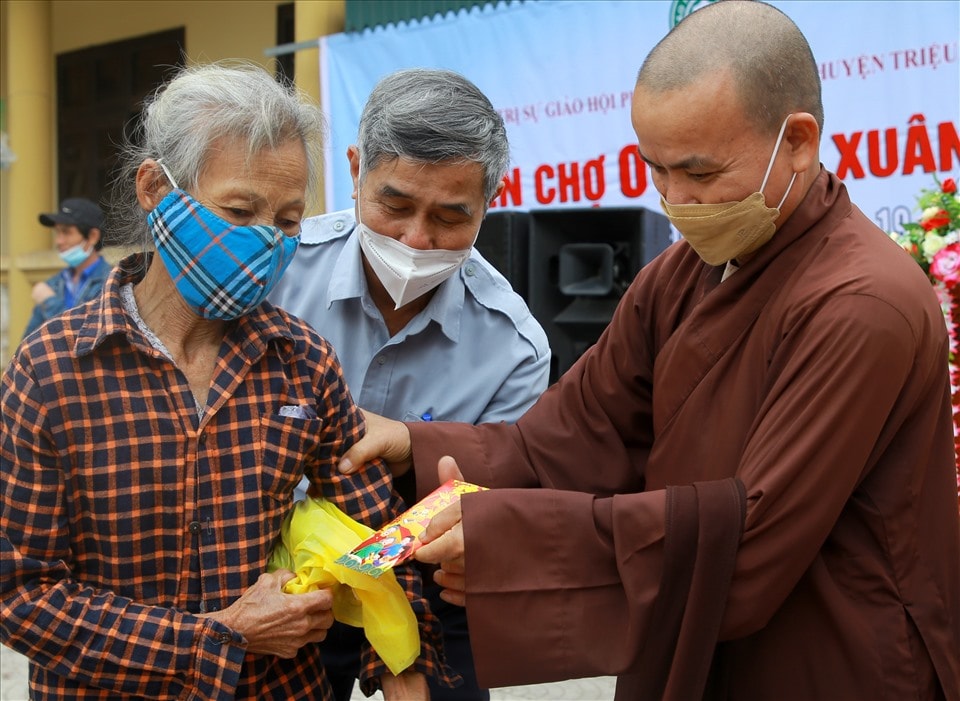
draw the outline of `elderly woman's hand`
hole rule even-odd
[[[247,652],[272,655],[284,658],[293,658],[300,648],[308,644],[323,641],[334,620],[332,609],[333,597],[329,590],[319,590],[298,594],[287,594],[282,591],[283,585],[294,576],[289,570],[279,569],[274,572],[262,574],[256,583],[245,592],[239,599],[226,609],[205,615],[226,625],[247,639]]]
[[[381,677],[381,685],[385,701],[429,701],[430,697],[426,677],[422,674],[409,669],[396,676],[388,674]]]

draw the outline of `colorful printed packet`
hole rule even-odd
[[[352,550],[340,556],[335,563],[376,578],[394,566],[410,558],[421,545],[419,537],[426,529],[431,519],[442,510],[458,501],[461,494],[486,490],[487,488],[457,480],[449,480],[406,511],[359,544]]]

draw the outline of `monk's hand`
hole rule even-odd
[[[367,411],[362,411],[366,430],[364,436],[345,452],[338,465],[339,471],[344,474],[354,473],[365,464],[377,458],[384,459],[394,476],[398,477],[406,473],[412,465],[411,438],[408,428],[401,422],[389,419]]]
[[[450,604],[465,606],[465,560],[461,505],[459,500],[432,518],[425,531],[420,537],[423,544],[415,553],[415,558],[422,562],[440,565],[440,569],[435,572],[434,581],[443,588],[439,597]],[[453,458],[449,456],[443,456],[438,463],[438,470],[441,485],[451,479],[462,480],[463,476]]]

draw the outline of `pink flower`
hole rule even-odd
[[[960,281],[960,243],[952,243],[939,250],[932,259],[929,272],[933,278],[941,281],[949,288],[955,287]]]

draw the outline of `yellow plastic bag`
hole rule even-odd
[[[295,503],[281,530],[281,536],[268,563],[268,571],[286,567],[296,575],[284,585],[284,592],[295,594],[325,588],[331,588],[334,596],[333,611],[335,619],[352,626],[362,627],[371,645],[393,674],[397,675],[412,664],[421,652],[418,623],[404,591],[391,570],[377,578],[357,572],[334,562],[341,555],[372,534],[372,529],[355,521],[325,499],[309,498]]]

